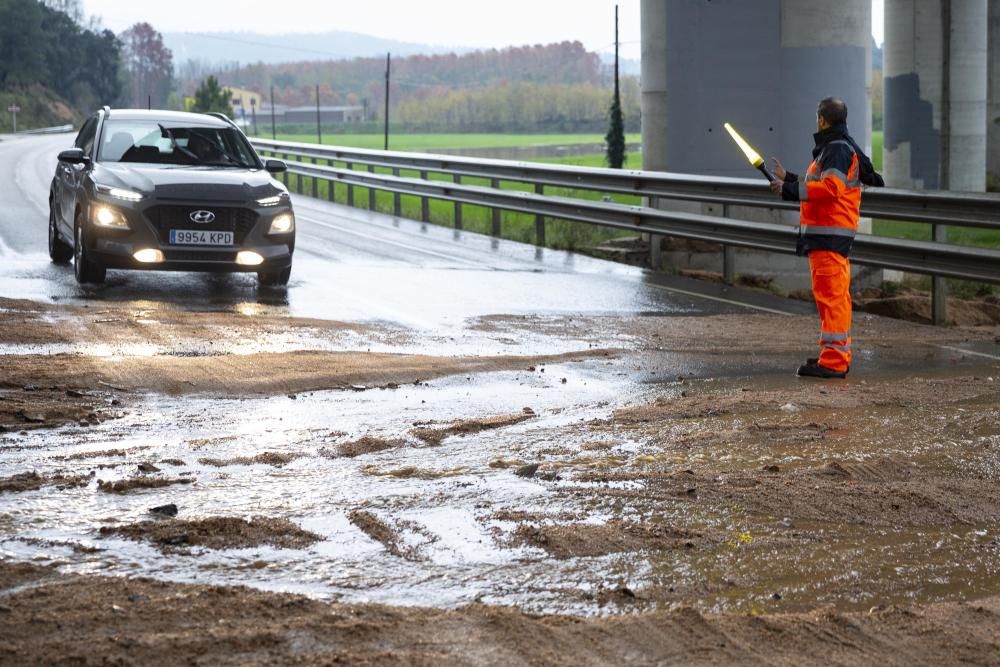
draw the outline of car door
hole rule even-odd
[[[81,164],[71,164],[64,162],[60,162],[57,167],[57,195],[59,206],[59,216],[62,223],[63,231],[67,238],[73,238],[74,216],[78,195],[78,191],[82,184],[82,179],[88,167]],[[94,116],[85,122],[73,145],[83,150],[85,154],[93,158],[98,118]]]

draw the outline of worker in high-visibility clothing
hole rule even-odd
[[[817,131],[814,135],[813,159],[803,179],[785,169],[775,158],[773,171],[778,180],[771,183],[771,189],[785,200],[800,202],[800,223],[797,250],[798,254],[808,256],[814,296],[821,321],[820,352],[818,357],[809,359],[798,368],[797,375],[822,378],[845,378],[851,365],[851,327],[852,305],[850,293],[850,263],[848,258],[858,226],[862,188],[859,159],[868,160],[847,132],[847,105],[838,98],[831,97],[820,101],[817,111]]]

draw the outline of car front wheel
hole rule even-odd
[[[64,264],[70,261],[74,255],[73,247],[66,243],[59,235],[57,230],[55,213],[50,204],[49,217],[48,244],[49,254],[52,261],[60,264]]]
[[[74,268],[74,272],[77,282],[81,284],[90,283],[98,284],[104,282],[106,275],[106,268],[95,262],[89,259],[86,247],[84,231],[82,223],[78,219],[75,229]]]
[[[261,286],[270,287],[277,287],[286,286],[290,278],[291,266],[272,272],[258,272],[258,282]]]

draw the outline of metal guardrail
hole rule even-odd
[[[19,135],[36,135],[53,134],[68,133],[74,131],[74,127],[71,123],[65,125],[43,128],[39,128],[27,130],[23,130],[16,133]]]
[[[536,242],[544,244],[544,217],[548,217],[653,234],[697,239],[726,245],[724,275],[733,278],[731,245],[782,253],[794,253],[796,230],[791,226],[732,219],[725,213],[734,206],[797,210],[797,203],[777,201],[760,179],[742,179],[628,170],[618,170],[350,148],[254,139],[254,146],[260,151],[285,159],[301,190],[302,177],[312,177],[314,197],[318,180],[345,184],[348,189],[348,205],[354,205],[354,186],[369,188],[369,207],[374,208],[374,190],[394,192],[394,213],[400,214],[400,193],[422,197],[422,219],[428,220],[428,198],[455,202],[455,227],[461,227],[461,204],[493,208],[493,234],[499,235],[499,210],[515,211],[536,215]],[[1000,283],[1000,251],[931,241],[917,241],[858,234],[852,253],[852,262],[935,276],[935,314],[944,319],[943,277]],[[944,224],[1000,230],[1000,195],[870,189],[863,195],[862,216],[932,223],[937,239]],[[648,198],[704,202],[723,204],[724,215],[719,217],[545,194],[546,187],[635,195]],[[500,189],[500,181],[513,181],[533,185],[534,192]],[[490,180],[491,187],[462,184],[464,177]],[[427,179],[429,173],[450,176],[451,182]],[[400,170],[418,171],[421,178],[400,177]],[[390,169],[393,174],[375,173],[375,168]],[[355,170],[353,166],[364,166],[368,171]]]

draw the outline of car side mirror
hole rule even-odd
[[[268,159],[265,163],[265,169],[269,172],[273,174],[279,173],[287,171],[287,165],[283,161],[275,159]]]
[[[58,159],[60,162],[64,162],[72,164],[80,164],[85,165],[91,162],[90,156],[85,155],[83,149],[76,147],[64,150],[58,154]]]

